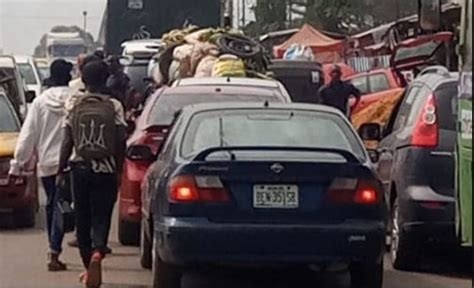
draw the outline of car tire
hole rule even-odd
[[[35,204],[32,204],[24,208],[14,211],[13,216],[12,218],[15,223],[15,226],[19,228],[32,228],[35,226],[36,222],[36,213],[37,209]]]
[[[152,252],[152,241],[149,236],[153,233],[150,229],[151,226],[149,225],[147,220],[145,218],[143,221],[142,219],[140,238],[140,263],[142,267],[142,268],[146,269],[151,270],[153,265]],[[146,229],[148,229],[150,233],[146,233]]]
[[[124,245],[125,246],[139,246],[140,242],[140,223],[135,223],[122,220],[119,220],[118,229],[118,237],[120,244]]]
[[[153,288],[181,288],[181,271],[176,266],[167,264],[162,261],[157,253],[156,249],[153,249],[152,256],[152,266]],[[156,237],[153,237],[153,242],[152,246],[156,247],[155,241]]]
[[[368,264],[360,263],[353,263],[350,268],[351,282],[352,288],[383,288],[383,282],[384,268],[383,261],[380,263],[372,263]]]
[[[391,233],[391,240],[390,255],[392,263],[394,269],[402,271],[414,271],[419,264],[420,260],[420,253],[418,247],[418,242],[416,238],[412,237],[405,231],[401,227],[401,213],[398,199],[396,199],[393,206],[392,210],[391,225],[392,230]]]

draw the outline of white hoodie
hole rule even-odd
[[[32,161],[36,161],[37,165],[37,172],[39,177],[46,177],[56,175],[58,171],[59,163],[59,158],[63,137],[63,130],[62,126],[65,114],[65,102],[70,93],[70,88],[66,87],[55,87],[47,90],[34,100],[29,111],[21,130],[16,147],[14,158],[11,162],[10,174],[15,175],[21,175],[29,170]]]

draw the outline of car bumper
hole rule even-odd
[[[141,195],[140,182],[136,181],[130,181],[126,180],[128,181],[124,181],[120,190],[119,205],[119,218],[123,221],[134,223],[140,223],[141,217]]]
[[[413,187],[408,190],[408,198],[401,200],[400,206],[403,221],[402,228],[411,235],[416,237],[420,237],[424,239],[445,242],[452,242],[456,241],[455,208],[455,199],[451,197],[447,197],[436,193],[430,188],[426,186],[422,191],[421,187]]]
[[[156,250],[163,261],[180,265],[213,264],[260,264],[279,265],[314,264],[362,261],[373,262],[383,258],[386,228],[383,222],[357,221],[349,221],[345,223],[332,225],[252,224],[222,224],[212,223],[205,219],[199,219],[165,218],[163,222],[155,224]]]

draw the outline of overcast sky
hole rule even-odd
[[[7,53],[31,55],[43,34],[49,31],[53,26],[60,25],[76,25],[83,26],[83,18],[82,13],[84,10],[88,11],[88,31],[97,37],[103,14],[107,0],[0,0],[0,49]]]

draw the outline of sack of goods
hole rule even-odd
[[[264,77],[267,70],[269,59],[261,45],[238,30],[214,29],[210,28],[202,29],[193,26],[182,30],[174,30],[163,35],[162,40],[165,45],[163,50],[158,56],[159,69],[155,73],[161,84],[168,85],[174,81],[182,78],[193,77]]]
[[[212,74],[213,77],[246,77],[246,70],[245,65],[242,59],[241,59],[236,56],[229,54],[225,54],[221,56],[216,62],[213,67]]]

